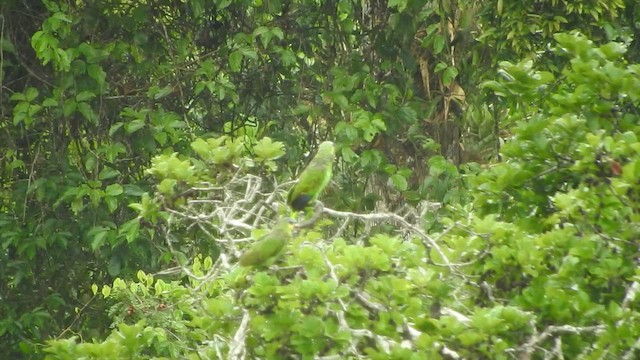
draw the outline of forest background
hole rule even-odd
[[[640,221],[640,4],[634,0],[529,0],[515,1],[429,0],[336,0],[45,1],[5,0],[0,5],[0,347],[7,358],[90,359],[215,358],[532,359],[634,359],[640,357],[639,269]],[[321,198],[325,208],[310,226],[298,227],[281,255],[268,266],[241,268],[235,264],[246,245],[270,229],[278,216],[294,216],[285,204],[286,193],[320,141],[332,140],[337,148],[333,180]]]

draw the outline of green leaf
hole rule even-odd
[[[436,55],[440,53],[444,49],[445,41],[445,37],[437,33],[434,37],[433,51],[434,55]],[[436,72],[439,70],[435,70]]]
[[[341,93],[333,92],[328,92],[324,94],[324,97],[330,101],[336,104],[341,108],[344,109],[348,109],[349,107],[349,102],[346,96]]]
[[[99,249],[105,244],[105,240],[107,236],[109,233],[109,229],[104,227],[99,227],[92,229],[92,232],[95,232],[93,239],[91,243],[91,247],[93,251],[97,251]]]
[[[284,49],[280,54],[281,60],[284,66],[290,66],[296,63],[297,59],[294,52],[292,50],[288,49]]]
[[[73,213],[77,215],[77,214],[81,212],[84,207],[84,202],[82,197],[76,197],[71,203],[71,209]]]
[[[397,8],[398,12],[400,13],[404,11],[405,10],[407,6],[408,0],[389,0],[387,4],[388,7],[391,8]]]
[[[358,158],[358,155],[349,147],[343,147],[341,150],[341,156],[344,161],[348,163],[350,163],[354,161]]]
[[[447,86],[451,84],[458,74],[458,70],[453,67],[449,67],[444,71],[443,76],[443,84]]]
[[[456,174],[457,170],[453,164],[440,155],[438,155],[430,158],[428,162],[429,166],[429,174],[435,177],[441,174]]]
[[[171,84],[160,89],[156,89],[158,90],[153,93],[153,98],[156,100],[160,99],[167,96],[168,95],[172,94],[174,92],[174,88]]]
[[[123,224],[119,230],[119,232],[124,234],[127,241],[127,243],[131,243],[138,238],[140,225],[138,219],[133,219]]]
[[[88,91],[84,91],[76,95],[76,100],[77,102],[81,102],[89,100],[94,98],[96,95],[95,93]]]
[[[408,187],[408,185],[407,181],[405,177],[401,175],[396,173],[397,174],[393,174],[390,178],[394,186],[397,189],[401,191],[406,191]]]
[[[253,35],[256,37],[260,37],[263,47],[267,47],[270,41],[273,36],[273,34],[268,27],[264,26],[260,26],[254,30]]]
[[[434,71],[434,72],[438,72],[443,70],[444,69],[448,68],[448,65],[446,63],[440,62],[435,66]]]
[[[229,64],[231,71],[236,72],[240,70],[241,68],[242,58],[243,56],[240,50],[235,50],[230,54],[229,59]]]
[[[624,55],[628,51],[625,45],[621,43],[615,42],[611,42],[604,45],[599,48],[599,49],[605,56],[608,60],[615,60],[619,58]]]
[[[375,127],[378,130],[382,131],[386,131],[387,129],[386,125],[383,120],[381,115],[379,114],[375,114],[371,121],[371,125]]]
[[[267,137],[260,140],[253,148],[257,158],[262,161],[269,160],[274,160],[284,155],[285,153],[284,148],[284,144],[281,142],[274,142],[269,138]]]
[[[106,74],[100,65],[96,64],[89,64],[87,67],[87,72],[89,76],[97,82],[101,88],[104,84],[106,78]]]
[[[278,38],[278,39],[283,40],[284,38],[284,34],[282,30],[278,27],[273,27],[271,30],[272,34]]]
[[[124,126],[124,123],[122,122],[117,122],[111,126],[109,130],[109,136],[113,136],[120,128]]]
[[[109,196],[118,196],[124,192],[123,187],[119,184],[110,184],[112,185],[108,185],[105,190],[105,194]]]
[[[36,99],[39,93],[37,89],[33,87],[28,87],[25,93],[25,101],[30,102],[31,102]]]
[[[92,155],[87,156],[87,158],[85,161],[85,169],[88,171],[93,171],[95,168],[97,164],[97,158],[91,154]]]
[[[175,192],[175,188],[177,184],[177,179],[162,179],[158,185],[157,186],[157,190],[162,194],[173,195]]]
[[[43,101],[42,106],[45,107],[56,107],[59,105],[57,100],[56,100],[53,98],[47,98]]]
[[[317,317],[313,316],[306,316],[300,324],[294,325],[293,330],[297,332],[301,335],[305,337],[311,338],[315,338],[323,334],[325,326],[325,322],[321,319]]]
[[[228,7],[233,1],[234,0],[215,0],[216,7],[218,11],[219,11]]]
[[[4,37],[0,39],[0,49],[1,49],[6,52],[12,54],[16,55],[16,51],[15,48],[13,44],[10,40],[5,37]]]
[[[258,58],[258,56],[255,50],[251,48],[247,47],[241,47],[239,50],[245,58],[246,57],[247,57],[253,60],[257,60]]]
[[[144,119],[135,119],[125,124],[125,133],[130,134],[134,133],[139,130],[145,126],[145,122]]]
[[[108,285],[104,285],[101,292],[103,296],[104,299],[108,298],[111,293],[111,289]]]
[[[111,276],[116,276],[120,274],[122,265],[120,258],[115,255],[111,257],[107,267],[108,274]],[[103,294],[104,296],[104,291]]]
[[[256,37],[268,32],[269,32],[269,28],[265,26],[259,26],[253,31],[253,35],[256,36]]]
[[[13,94],[9,97],[10,100],[15,101],[26,101],[26,97],[24,93],[20,92],[17,92]]]
[[[70,116],[76,111],[77,107],[77,102],[73,100],[69,99],[67,99],[64,104],[63,107],[63,113],[65,117],[69,117]]]
[[[492,91],[497,95],[499,96],[503,96],[503,97],[508,95],[508,91],[506,87],[504,85],[497,81],[493,80],[489,80],[482,83],[480,86],[483,89],[488,89]]]
[[[110,213],[113,213],[118,207],[118,199],[113,197],[107,196],[104,199],[105,202]]]
[[[82,114],[84,118],[93,124],[97,124],[98,122],[98,118],[97,116],[90,105],[86,103],[82,102],[83,103],[77,103],[77,111],[81,114]]]
[[[109,167],[104,167],[98,176],[99,180],[104,180],[111,179],[120,175],[120,171],[113,169]]]
[[[203,262],[203,268],[204,270],[208,270],[211,269],[212,265],[213,265],[213,261],[211,257],[210,256],[206,256]]]

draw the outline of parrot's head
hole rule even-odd
[[[334,153],[334,143],[330,141],[324,141],[319,145],[318,152],[320,154],[329,154],[333,155]]]

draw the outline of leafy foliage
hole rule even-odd
[[[530,358],[545,353],[560,357],[633,358],[638,335],[637,276],[636,218],[638,209],[638,115],[623,110],[639,105],[640,74],[635,65],[627,65],[621,60],[625,49],[615,42],[597,46],[580,34],[558,34],[558,54],[571,60],[560,80],[539,75],[529,63],[503,65],[512,80],[490,84],[507,98],[538,91],[547,82],[556,81],[551,96],[538,100],[537,106],[522,106],[518,115],[530,119],[515,126],[514,137],[503,149],[504,160],[468,178],[477,189],[470,205],[452,210],[452,217],[437,219],[446,229],[429,235],[411,224],[416,218],[391,214],[360,214],[323,209],[327,217],[310,228],[301,227],[285,249],[285,256],[268,269],[248,270],[233,264],[234,252],[239,240],[227,230],[209,238],[220,243],[224,253],[216,260],[201,254],[182,273],[188,275],[185,283],[168,286],[166,282],[141,273],[138,281],[118,281],[102,288],[106,298],[117,300],[113,309],[118,327],[118,339],[126,339],[126,330],[133,326],[140,335],[134,356],[144,358],[157,356],[278,358],[282,357],[461,358]],[[394,224],[401,236],[371,226],[357,237],[343,232],[349,221],[367,223],[383,219]],[[70,349],[72,357],[89,355],[74,338],[49,343],[50,359],[63,359],[58,348]],[[213,227],[231,229],[238,216],[249,216],[255,212],[227,210]],[[205,214],[200,210],[192,212],[188,202],[181,219],[173,225],[190,227],[188,213]],[[169,319],[162,316],[158,303],[175,310]],[[118,357],[126,354],[126,340],[120,340]],[[242,200],[228,198],[225,209]],[[115,337],[93,344],[102,347]],[[281,190],[271,194],[283,202]],[[174,335],[176,340],[166,340],[165,331]]]

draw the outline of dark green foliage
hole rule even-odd
[[[139,274],[139,281],[118,282],[103,288],[103,296],[117,300],[116,308],[131,301],[144,310],[165,292],[180,294],[172,301],[183,310],[166,321],[171,332],[180,334],[177,341],[136,343],[135,356],[146,358],[168,354],[187,357],[197,353],[215,354],[207,344],[212,335],[242,340],[217,343],[216,350],[226,354],[240,351],[253,358],[305,357],[444,358],[448,353],[463,358],[536,358],[553,350],[566,358],[635,358],[638,350],[633,348],[640,333],[637,294],[637,215],[640,211],[638,191],[640,148],[638,113],[621,110],[640,106],[640,71],[621,60],[624,48],[615,43],[598,46],[579,34],[558,34],[556,51],[569,62],[560,80],[541,75],[530,64],[504,64],[505,71],[524,74],[518,79],[487,84],[511,102],[529,96],[550,81],[558,83],[552,95],[514,109],[514,116],[530,119],[515,126],[513,139],[504,146],[504,161],[465,176],[473,188],[470,205],[452,205],[449,218],[437,218],[441,232],[428,234],[396,215],[342,213],[327,209],[327,220],[297,233],[278,267],[252,273],[198,256],[190,269],[189,284],[167,288],[164,282]],[[50,342],[51,359],[64,358],[62,348],[74,357],[88,353],[82,345],[100,348],[110,345],[125,355],[126,333],[132,326],[150,339],[164,338],[164,329],[136,318],[119,320],[119,327],[106,341],[87,344],[71,339]],[[403,237],[367,232],[358,237],[340,234],[346,218],[354,222],[384,221],[403,231]],[[193,328],[185,333],[178,330],[186,318],[187,313]],[[445,172],[455,173],[436,158],[431,165]],[[233,236],[227,232],[219,242],[234,247]],[[228,199],[229,204],[218,203],[221,209],[233,209],[239,199]],[[179,346],[190,341],[196,351]],[[221,216],[223,224],[230,224],[229,216]],[[215,281],[204,275],[216,273]],[[158,159],[155,169],[164,168]]]

